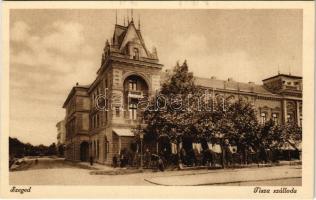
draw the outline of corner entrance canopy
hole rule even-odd
[[[113,129],[113,132],[117,135],[121,137],[133,137],[134,135],[134,133],[129,129],[119,128],[115,128],[117,129]]]

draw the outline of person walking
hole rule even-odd
[[[113,167],[116,168],[117,167],[118,159],[116,155],[114,155],[112,160],[113,162]]]
[[[158,168],[160,171],[164,171],[164,164],[162,159],[159,155],[158,162]]]
[[[94,157],[90,156],[90,166],[94,165],[93,164],[93,158]]]

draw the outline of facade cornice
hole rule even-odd
[[[270,95],[272,94],[266,94],[251,92],[240,91],[236,90],[226,89],[221,89],[209,87],[203,87],[201,88],[213,90],[213,88],[215,92],[219,92],[232,94],[241,95],[245,95],[257,97],[262,98],[268,98],[272,99],[279,100],[283,98],[283,96],[276,94]],[[201,87],[200,85],[199,87]]]

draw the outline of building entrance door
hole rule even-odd
[[[89,146],[88,142],[82,142],[80,146],[80,160],[83,161],[88,161],[89,150]]]

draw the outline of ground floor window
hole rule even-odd
[[[278,123],[278,114],[277,113],[273,113],[272,115],[272,119],[275,124],[277,125]]]
[[[261,114],[261,123],[264,124],[266,123],[266,114],[267,113],[263,112]]]
[[[106,160],[109,152],[109,143],[106,139],[105,141],[104,146],[104,157]]]

